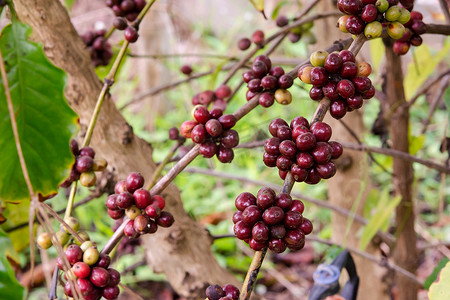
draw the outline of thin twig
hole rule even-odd
[[[438,105],[443,98],[443,96],[450,81],[450,76],[446,75],[440,82],[438,90],[434,96],[434,98],[431,102],[427,118],[423,121],[423,127],[421,132],[423,135],[426,131],[431,121],[432,116],[433,116],[435,111],[438,106]]]
[[[184,144],[184,140],[178,140],[176,144],[172,147],[170,151],[163,160],[157,167],[153,173],[152,177],[150,181],[148,189],[154,186],[156,181],[161,174],[161,173],[164,168],[171,160],[173,156],[179,147]]]
[[[450,74],[450,69],[446,69],[445,71],[438,74],[430,79],[418,89],[413,97],[407,101],[406,105],[410,107],[414,104],[421,95],[426,93],[431,87],[439,81],[445,76],[449,74]]]
[[[101,251],[102,254],[109,254],[115,246],[120,240],[124,234],[124,231],[123,231],[126,225],[130,219],[128,217],[124,217],[124,218],[121,225],[119,226],[111,237],[107,242]]]
[[[450,25],[440,24],[426,24],[426,34],[433,34],[446,35],[450,35]]]
[[[238,58],[236,57],[224,55],[215,54],[207,53],[188,53],[166,54],[141,54],[130,53],[126,54],[130,57],[135,58],[142,58],[161,59],[159,58],[166,59],[174,58],[187,57],[193,57],[208,58],[223,59],[233,61],[238,60]]]

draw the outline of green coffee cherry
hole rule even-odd
[[[83,258],[83,262],[84,262],[89,265],[93,265],[94,264],[98,261],[99,255],[97,248],[93,247],[91,247],[84,251]]]
[[[85,241],[85,242],[80,245],[82,246],[80,246],[84,253],[87,249],[88,249],[95,246],[93,242],[91,241]]]
[[[69,217],[64,220],[67,224],[68,225],[76,232],[80,229],[80,224],[78,220],[74,217]],[[66,226],[61,225],[62,230],[70,234],[69,230],[65,227]]]
[[[377,2],[375,4],[376,8],[377,6],[378,11],[382,13],[386,11],[386,9],[387,11],[389,7],[389,3],[388,0],[377,0]]]
[[[403,8],[401,8],[401,13],[398,19],[396,20],[400,23],[403,24],[407,23],[410,19],[411,18],[411,14],[407,9]]]
[[[405,32],[405,28],[401,23],[397,22],[392,22],[388,24],[387,28],[387,32],[390,37],[394,39],[398,39],[402,37]]]
[[[80,182],[82,186],[89,187],[94,186],[96,182],[96,176],[94,172],[95,171],[91,171],[87,172],[81,173],[80,178]]]
[[[346,15],[342,16],[338,19],[337,24],[337,28],[338,26],[339,30],[345,33],[349,33],[348,32],[345,25],[347,21],[350,16],[351,15]]]
[[[46,232],[45,232],[41,234],[37,237],[37,243],[41,249],[47,249],[51,247],[52,245],[52,244],[50,236],[51,235]]]
[[[401,14],[402,13],[401,8],[401,7],[395,5],[395,6],[390,7],[385,13],[385,19],[390,22],[397,21]]]
[[[313,52],[310,57],[310,61],[312,65],[316,67],[319,66],[323,67],[324,65],[325,60],[328,55],[328,53],[327,51],[323,51],[320,50]]]
[[[79,232],[78,231],[78,235],[85,241],[89,241],[90,239],[90,238],[87,232],[83,231]],[[77,245],[81,246],[82,242],[76,238],[74,236],[74,240]]]
[[[373,21],[373,22],[367,24],[365,27],[364,33],[367,38],[369,39],[373,39],[378,37],[381,36],[382,30],[382,25],[381,23],[377,21]]]
[[[59,231],[57,232],[56,232],[54,237],[53,239],[53,243],[58,243],[62,246],[64,246],[69,241],[70,237],[71,236],[64,231]]]

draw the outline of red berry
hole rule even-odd
[[[181,72],[186,75],[190,75],[193,71],[192,67],[189,65],[183,65],[180,69]]]
[[[237,132],[237,131],[231,129],[223,133],[221,141],[221,146],[223,146],[225,148],[232,148],[236,147],[239,143],[239,136]]]
[[[338,119],[340,119],[346,115],[347,111],[347,103],[343,100],[335,100],[337,101],[333,101],[330,106],[330,114],[333,118]]]
[[[312,156],[309,153],[305,152],[300,152],[297,156],[296,158],[296,162],[299,167],[304,169],[308,169],[312,167],[314,164],[314,160]]]
[[[251,45],[251,43],[250,39],[246,38],[243,38],[238,41],[238,48],[243,51],[247,50]]]
[[[105,268],[105,269],[109,267],[111,260],[110,256],[106,254],[100,253],[99,256],[99,258],[96,264],[97,267]]]
[[[328,143],[322,142],[317,142],[316,146],[311,152],[311,154],[313,158],[317,164],[324,164],[328,162],[331,158],[332,149],[330,145]]]
[[[260,95],[259,100],[258,100],[260,105],[267,108],[268,107],[272,106],[274,102],[275,98],[274,97],[274,93],[272,92],[265,92]]]
[[[73,265],[72,270],[75,276],[76,276],[79,278],[84,278],[88,277],[90,273],[90,269],[89,265],[83,262],[79,261]]]
[[[213,119],[211,119],[207,121],[204,127],[206,131],[209,135],[213,137],[217,137],[221,135],[223,131],[223,127],[219,120]],[[193,131],[193,133],[195,129],[194,127]]]
[[[228,129],[232,128],[236,124],[237,120],[235,116],[231,114],[225,114],[227,115],[222,115],[222,116],[218,118],[218,120],[224,129]]]
[[[111,268],[107,270],[109,271],[110,278],[108,286],[113,287],[118,285],[120,281],[120,273],[116,270]]]
[[[206,105],[207,105],[214,101],[215,99],[215,95],[213,91],[211,90],[207,90],[202,92],[201,92],[198,97],[199,104]]]
[[[296,146],[298,150],[303,151],[308,151],[314,148],[316,144],[316,138],[314,134],[310,132],[306,132],[297,137],[296,142]]]
[[[199,105],[193,108],[192,114],[194,118],[198,123],[205,124],[211,117],[209,112],[205,106]]]
[[[120,293],[120,290],[118,286],[108,287],[110,286],[103,288],[102,296],[106,299],[117,299]]]
[[[218,149],[218,147],[215,142],[210,141],[206,141],[200,145],[199,152],[203,157],[207,158],[211,158],[217,153]]]
[[[193,142],[199,144],[203,143],[206,139],[207,137],[207,133],[206,126],[202,124],[197,124],[192,130],[191,134],[191,138]],[[217,120],[213,119],[209,121],[216,121],[217,123]]]
[[[127,27],[126,29],[125,27],[124,34],[125,38],[129,43],[133,43],[136,42],[139,36],[138,32],[137,31],[134,27]]]
[[[347,79],[342,79],[337,85],[337,90],[340,96],[344,98],[348,98],[353,96],[355,93],[355,87],[351,81]]]
[[[255,241],[260,242],[264,242],[268,240],[269,236],[269,229],[267,225],[263,222],[261,221],[257,221],[252,228],[252,237]]]
[[[244,210],[242,213],[242,221],[245,225],[252,226],[258,221],[261,220],[262,216],[261,210],[255,205],[251,205],[244,209]]]
[[[229,284],[227,284],[222,287],[222,288],[225,293],[227,297],[229,297],[233,300],[238,300],[240,293],[238,288],[233,285]]]
[[[238,210],[242,211],[247,207],[251,205],[255,205],[257,200],[257,198],[252,194],[248,192],[244,192],[239,195],[238,196],[235,200],[235,205]]]
[[[128,192],[124,192],[122,193],[121,193],[117,196],[116,201],[117,207],[120,209],[126,209],[130,207],[134,204],[134,197]]]
[[[306,169],[302,168],[296,164],[294,164],[291,166],[291,170],[290,170],[293,177],[296,182],[300,182],[304,181],[307,177],[308,176],[308,172]]]
[[[65,250],[65,254],[70,265],[73,265],[78,262],[82,260],[83,255],[83,251],[80,246],[79,246],[75,244],[72,244],[68,246],[69,247]]]
[[[264,209],[268,208],[274,204],[275,202],[275,195],[276,197],[275,191],[270,188],[266,187],[263,187],[258,191],[256,199],[256,203],[259,208],[264,210]]]
[[[158,207],[162,210],[164,209],[165,205],[165,201],[163,197],[159,195],[156,195],[152,196],[152,202],[153,202],[157,203]]]
[[[309,219],[305,218],[303,218],[303,222],[300,228],[305,234],[306,235],[310,234],[311,233],[313,229],[313,225],[311,221]]]
[[[193,128],[199,123],[193,120],[189,120],[184,122],[183,122],[180,127],[180,134],[185,138],[191,138],[191,133],[193,129]]]
[[[268,225],[274,225],[279,223],[283,221],[284,216],[284,212],[280,207],[274,206],[269,208],[264,211],[262,217],[264,222]]]
[[[295,211],[300,213],[301,214],[303,213],[304,209],[304,205],[302,201],[298,200],[294,200],[293,199],[292,204],[290,208],[290,211]]]
[[[285,251],[287,246],[286,247],[286,243],[281,239],[270,239],[268,245],[269,249],[276,253],[281,253]]]
[[[264,33],[260,30],[258,30],[254,32],[252,36],[252,42],[258,45],[262,45],[264,42]]]
[[[98,267],[94,267],[92,270],[89,280],[96,286],[99,287],[104,287],[108,285],[110,279],[110,275],[108,271],[106,269]]]
[[[232,92],[231,88],[229,86],[225,85],[221,85],[215,90],[215,94],[217,98],[222,99],[224,99],[230,96]]]
[[[95,152],[93,148],[86,146],[88,147],[83,147],[80,151],[79,155],[82,156],[88,156],[92,158],[95,158]]]
[[[158,203],[154,203],[154,204],[149,205],[145,208],[145,212],[147,216],[151,218],[156,219],[161,215],[161,210],[157,204]]]
[[[133,196],[135,201],[135,205],[140,209],[144,209],[145,208],[152,203],[151,196],[149,191],[141,188],[134,191]]]
[[[111,194],[113,195],[109,195],[105,204],[108,209],[113,210],[118,210],[118,208],[116,202],[117,195],[115,194]]]
[[[124,210],[114,210],[108,209],[108,214],[112,219],[117,220],[123,217],[124,213],[125,213]]]
[[[336,168],[335,164],[331,161],[328,162],[324,164],[319,164],[315,167],[318,174],[324,179],[328,179],[334,176],[336,172]]]
[[[157,225],[161,226],[166,228],[172,226],[172,225],[174,222],[174,218],[172,214],[168,212],[164,211],[162,211],[160,215],[156,220]]]
[[[242,214],[243,212],[239,210],[237,211],[233,214],[232,220],[234,224],[235,224],[240,221],[242,221]]]
[[[252,227],[244,224],[243,221],[240,221],[236,223],[233,228],[235,234],[237,238],[242,240],[246,239],[251,238],[252,234]]]
[[[144,183],[144,179],[142,175],[140,173],[136,172],[133,172],[129,174],[126,179],[126,184],[127,190],[131,193],[132,193],[136,190],[143,187]]]

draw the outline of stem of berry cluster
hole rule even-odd
[[[259,271],[264,259],[267,249],[260,251],[256,251],[241,290],[240,300],[245,300],[249,299]],[[315,112],[310,124],[323,120],[330,106],[331,102],[328,98],[323,98],[320,102]],[[363,34],[356,37],[348,49],[356,56],[360,50],[366,40],[367,40]],[[288,172],[285,180],[283,185],[281,193],[290,193],[295,182],[290,172]],[[302,64],[301,63],[298,67],[291,71],[292,72],[296,69],[298,70]],[[304,64],[308,62],[302,63]]]

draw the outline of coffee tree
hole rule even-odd
[[[314,224],[303,202],[312,199],[292,192],[294,185],[305,185],[305,191],[346,169],[342,155],[348,148],[393,156],[393,192],[396,197],[389,202],[389,191],[381,195],[375,215],[368,220],[331,204],[326,207],[365,224],[362,250],[375,237],[382,240],[393,253],[383,262],[386,269],[395,271],[398,299],[416,299],[421,282],[415,275],[418,266],[416,235],[423,235],[428,243],[430,238],[414,229],[414,204],[412,196],[413,161],[438,171],[444,180],[450,169],[448,165],[410,155],[410,109],[420,96],[440,82],[437,94],[424,127],[425,131],[448,86],[448,64],[442,63],[444,70],[431,77],[407,103],[405,96],[400,56],[423,43],[422,34],[449,35],[449,25],[425,23],[422,13],[414,10],[414,1],[338,0],[333,11],[314,10],[321,1],[309,1],[293,16],[276,15],[285,2],[280,2],[273,12],[274,33],[255,30],[232,46],[244,52],[221,69],[227,73],[221,82],[210,89],[197,90],[188,102],[193,111],[182,115],[184,120],[169,130],[168,137],[172,144],[168,155],[157,166],[151,157],[152,151],[158,151],[136,136],[121,114],[126,106],[139,102],[137,97],[118,110],[108,94],[119,78],[121,63],[130,55],[129,44],[139,43],[142,21],[155,4],[155,0],[108,0],[104,3],[113,13],[111,30],[91,30],[80,35],[73,28],[65,8],[58,2],[33,3],[18,0],[1,2],[6,24],[0,38],[2,155],[0,161],[4,169],[0,185],[2,235],[5,245],[1,261],[5,284],[2,293],[19,299],[23,292],[6,257],[17,267],[17,250],[26,251],[28,242],[17,243],[17,233],[28,226],[31,271],[34,267],[36,243],[44,262],[48,249],[56,248],[56,266],[52,274],[49,298],[66,296],[78,299],[117,299],[125,287],[121,282],[121,275],[112,265],[115,252],[134,247],[140,236],[147,249],[148,266],[166,275],[173,288],[181,295],[192,298],[225,299],[249,299],[262,263],[268,251],[275,253],[302,251],[308,239],[319,241]],[[242,284],[217,263],[210,249],[210,235],[183,210],[178,190],[170,183],[195,159],[217,161],[231,168],[240,148],[265,148],[258,163],[284,180],[281,188],[258,183],[258,191],[233,190],[236,211],[231,216],[233,236],[249,245],[255,254]],[[381,102],[378,131],[386,147],[380,148],[338,142],[324,116],[342,120],[376,98]],[[294,67],[276,65],[271,56],[278,47],[283,47],[286,37],[294,44],[311,32],[313,22],[325,18],[335,18],[338,30],[349,35],[322,49],[314,49],[306,58],[297,60]],[[92,237],[99,235],[94,228],[83,228],[73,212],[90,200],[103,202],[96,214],[116,220],[114,231],[101,248]],[[238,128],[256,110],[279,110],[288,105],[294,116],[290,119],[276,118],[266,123],[263,138],[245,144]],[[358,56],[364,45],[382,39],[385,47],[385,69],[381,91],[371,65]],[[296,108],[299,85],[306,91],[316,111],[309,116]],[[208,75],[195,73],[191,65],[183,65],[180,70],[188,78],[150,92],[156,93]],[[395,210],[395,235],[381,231]],[[92,188],[86,201],[74,203],[81,186]],[[430,288],[430,298],[445,292],[440,280]],[[52,199],[57,194],[65,203],[64,211],[56,211]],[[93,67],[106,66],[107,71],[100,83]],[[347,247],[355,255],[365,256],[379,263],[377,258],[360,250]],[[251,1],[257,9],[265,16],[264,1]],[[122,39],[116,53],[111,37]],[[445,136],[440,151],[448,151],[448,140]],[[446,245],[438,244],[439,251],[448,256]],[[446,55],[446,48],[439,51],[437,63]],[[20,225],[19,216],[25,215],[29,222]],[[444,15],[448,17],[448,7],[444,5]]]

